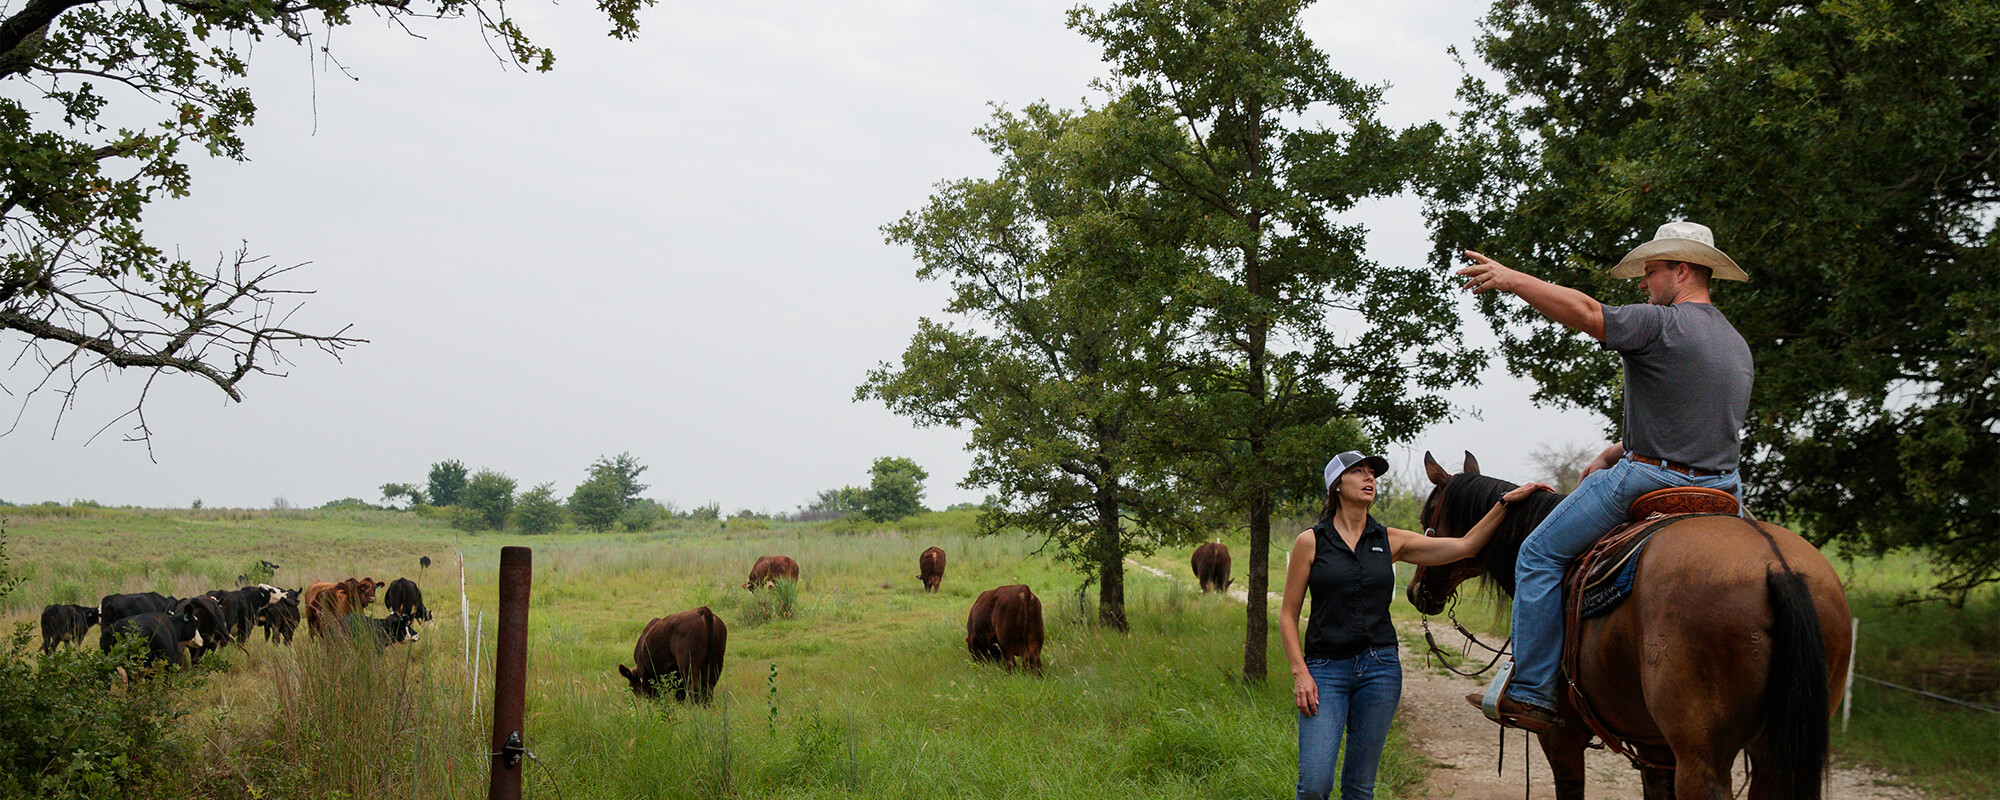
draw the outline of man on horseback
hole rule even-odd
[[[1542,521],[1523,543],[1517,564],[1512,614],[1515,655],[1511,681],[1497,705],[1501,723],[1539,733],[1554,727],[1562,642],[1562,584],[1565,568],[1602,535],[1625,520],[1630,502],[1653,490],[1681,486],[1716,489],[1739,495],[1738,459],[1753,377],[1753,363],[1747,343],[1712,303],[1709,286],[1712,279],[1747,280],[1747,274],[1714,244],[1708,227],[1685,221],[1660,226],[1653,240],[1633,250],[1611,270],[1614,277],[1638,277],[1647,304],[1608,306],[1577,290],[1550,283],[1502,265],[1477,252],[1465,251],[1473,263],[1458,272],[1472,293],[1496,290],[1512,293],[1551,320],[1596,338],[1602,348],[1620,353],[1624,366],[1623,440],[1606,448],[1585,469],[1583,482]],[[1480,706],[1477,693],[1467,699]]]

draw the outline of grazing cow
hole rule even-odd
[[[429,622],[433,618],[431,613],[425,606],[421,590],[415,582],[405,578],[399,578],[387,584],[384,595],[384,603],[386,608],[395,613],[399,613],[411,619],[413,623],[420,620]]]
[[[64,604],[46,606],[41,616],[42,650],[44,654],[52,652],[60,643],[71,642],[82,645],[89,628],[100,620],[100,608]]]
[[[357,612],[344,618],[349,633],[355,641],[368,641],[379,647],[400,643],[420,641],[412,619],[402,614],[393,613],[383,618],[373,618]]]
[[[946,559],[945,551],[938,547],[933,546],[928,548],[920,555],[919,562],[920,573],[917,577],[922,583],[926,591],[935,593],[938,589],[945,571]]]
[[[300,620],[300,602],[297,590],[289,590],[283,598],[258,611],[257,625],[264,629],[266,641],[281,640],[283,644],[289,645]]]
[[[202,595],[181,600],[179,607],[188,608],[196,619],[201,641],[192,643],[187,647],[191,663],[197,663],[210,652],[221,648],[231,642],[229,625],[221,604],[213,597]]]
[[[205,642],[199,631],[199,626],[193,605],[182,603],[170,612],[150,612],[120,619],[102,626],[100,644],[102,650],[108,654],[121,636],[136,636],[145,642],[147,662],[161,661],[184,667],[190,664],[185,646],[202,646]]]
[[[763,556],[756,561],[743,588],[753,591],[760,587],[774,586],[778,579],[790,579],[796,581],[800,573],[798,564],[792,558],[785,556]]]
[[[619,664],[618,672],[628,680],[635,696],[653,698],[659,697],[659,684],[663,681],[672,687],[676,701],[685,701],[690,692],[703,705],[709,702],[723,665],[726,651],[727,627],[706,605],[650,621],[640,635],[635,646],[635,668]]]
[[[1192,569],[1204,592],[1224,592],[1233,581],[1230,577],[1231,567],[1231,556],[1227,546],[1217,541],[1200,545],[1193,553],[1191,561]]]
[[[106,595],[100,602],[100,625],[108,624],[124,618],[146,613],[171,611],[178,603],[179,599],[161,595],[155,592]]]
[[[998,587],[981,593],[975,601],[968,617],[966,642],[969,651],[976,660],[997,660],[1010,672],[1020,664],[1038,675],[1042,674],[1041,650],[1045,641],[1040,601],[1027,586],[1018,584]]]

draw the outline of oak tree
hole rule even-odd
[[[1629,281],[1610,280],[1604,270],[1669,219],[1705,223],[1751,280],[1718,284],[1715,301],[1750,343],[1757,377],[1745,432],[1744,487],[1753,510],[1798,524],[1813,539],[1871,551],[1916,546],[1937,555],[1947,597],[2000,578],[2000,350],[2000,8],[1982,0],[1913,3],[1707,2],[1688,4],[1547,0],[1495,5],[1477,49],[1505,85],[1467,81],[1461,123],[1433,206],[1441,264],[1466,247],[1610,302],[1640,302]],[[1619,436],[1619,376],[1616,358],[1515,304],[1489,298],[1482,308],[1500,336],[1510,370],[1537,382],[1537,398],[1601,413],[1609,436]]]
[[[1186,487],[1237,509],[1249,533],[1244,679],[1255,683],[1265,677],[1272,516],[1280,500],[1322,493],[1318,468],[1358,430],[1377,443],[1404,440],[1451,413],[1442,390],[1473,380],[1484,354],[1463,345],[1444,274],[1422,267],[1377,264],[1365,257],[1365,226],[1338,218],[1364,200],[1401,193],[1423,175],[1442,129],[1434,123],[1397,131],[1376,118],[1383,91],[1338,74],[1302,30],[1299,18],[1310,0],[1128,0],[1101,10],[1072,10],[1071,24],[1104,47],[1121,101],[1178,130],[1180,135],[1131,141],[1152,189],[1202,219],[1187,249],[1202,260],[1202,269],[1178,292],[1197,307],[1197,326],[1176,357],[1188,374],[1174,407],[1187,453]]]
[[[970,429],[974,464],[961,485],[997,491],[980,515],[981,532],[1017,529],[1040,535],[1098,586],[1098,620],[1108,627],[1127,630],[1123,580],[1125,555],[1151,549],[1155,538],[1194,528],[1200,499],[1177,493],[1147,446],[1170,436],[1157,412],[1163,387],[1174,384],[1169,353],[1192,322],[1174,296],[1191,263],[1179,251],[1177,209],[1160,207],[1120,139],[1133,136],[1178,136],[1173,128],[1116,108],[1067,113],[1038,103],[1020,113],[1000,112],[978,134],[1001,160],[997,176],[944,183],[924,208],[885,228],[891,241],[912,247],[921,263],[919,277],[950,283],[949,321],[922,320],[899,365],[875,369],[857,396],[881,398],[893,410],[927,424]]]

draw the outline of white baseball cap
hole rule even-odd
[[[1323,474],[1325,486],[1329,492],[1340,476],[1353,467],[1364,464],[1372,467],[1377,477],[1386,474],[1389,468],[1387,460],[1381,456],[1367,456],[1358,451],[1346,451],[1337,455],[1326,464]]]

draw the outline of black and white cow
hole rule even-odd
[[[170,612],[151,612],[125,617],[102,626],[100,644],[102,651],[109,653],[121,637],[134,636],[144,643],[145,659],[148,663],[159,661],[184,667],[189,665],[187,646],[201,647],[206,643],[200,633],[194,605],[183,603]]]
[[[276,602],[282,601],[286,595],[285,590],[266,584],[259,584],[234,590],[217,590],[206,593],[220,605],[232,638],[240,648],[244,647],[252,629],[256,626],[259,612]]]
[[[280,641],[284,644],[290,645],[293,635],[300,621],[300,603],[297,590],[286,590],[285,597],[265,607],[258,612],[256,624],[264,630],[266,642]]]
[[[388,584],[385,590],[384,604],[391,612],[398,613],[410,618],[412,622],[432,620],[432,615],[424,603],[422,592],[416,583],[406,578],[398,578]]]

